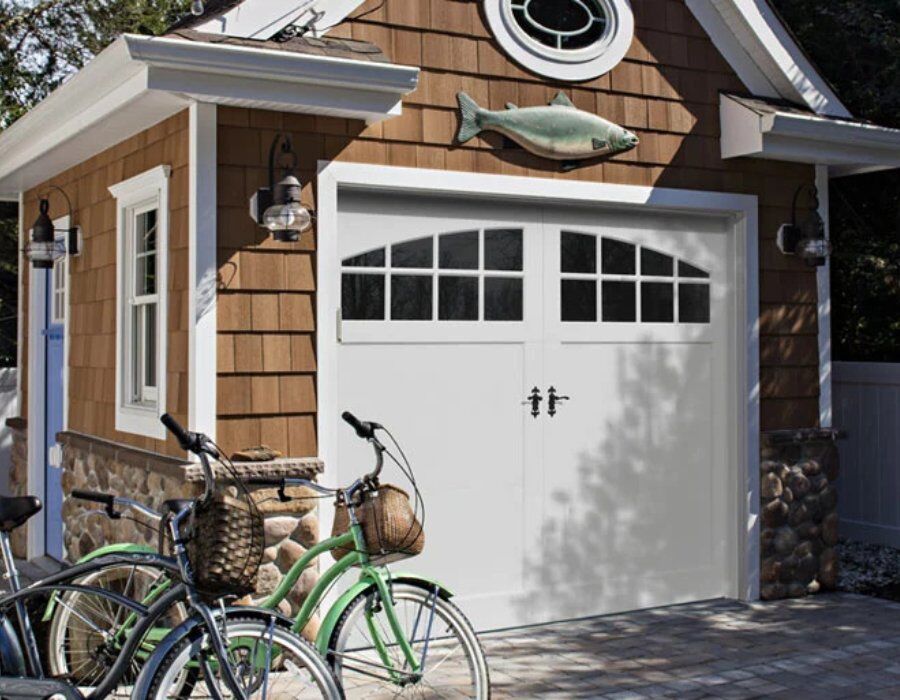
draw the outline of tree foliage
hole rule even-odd
[[[0,131],[9,126],[122,33],[158,34],[187,11],[190,0],[31,0],[0,0]],[[0,202],[0,366],[14,366],[16,362],[18,229],[16,206]]]
[[[900,176],[895,170],[832,180],[830,215],[834,255],[832,259],[832,340],[835,359],[846,360],[900,362],[900,188]],[[838,95],[856,117],[900,129],[900,0],[772,0],[814,62],[834,86]]]

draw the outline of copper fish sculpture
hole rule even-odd
[[[520,108],[509,102],[505,111],[493,111],[482,108],[464,91],[457,94],[461,118],[457,139],[460,144],[465,143],[483,131],[495,131],[507,137],[531,153],[549,159],[564,161],[571,165],[585,159],[627,151],[637,146],[640,140],[634,133],[601,117],[577,108],[562,91],[548,105]]]

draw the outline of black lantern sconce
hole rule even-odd
[[[294,242],[298,240],[301,233],[310,228],[313,214],[301,203],[301,183],[294,174],[297,166],[297,159],[289,135],[277,134],[270,147],[268,165],[269,187],[259,189],[252,197],[250,203],[250,215],[262,227],[270,231],[275,239],[284,242]],[[281,180],[276,183],[274,177],[277,150],[278,159],[282,161],[283,172]]]
[[[794,194],[792,206],[792,223],[782,225],[779,229],[777,235],[777,244],[782,253],[786,255],[796,255],[805,261],[807,265],[812,267],[824,265],[831,252],[831,245],[825,234],[825,224],[819,212],[818,190],[813,184],[805,184],[800,186]],[[798,223],[798,199],[805,190],[810,193],[812,206],[807,216],[802,222]]]
[[[32,228],[31,241],[26,245],[24,253],[35,269],[51,269],[57,259],[66,255],[75,256],[80,254],[82,247],[81,230],[73,226],[67,229],[56,229],[49,214],[49,200],[47,196],[41,196],[39,203],[39,214]],[[73,216],[71,202],[65,191],[55,185],[49,188],[60,192],[65,199],[68,207],[68,218],[71,223]],[[57,240],[57,233],[66,234],[62,240]]]

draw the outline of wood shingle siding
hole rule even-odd
[[[779,225],[791,219],[791,199],[798,186],[815,180],[812,166],[749,160],[723,161],[720,156],[719,92],[747,92],[681,0],[632,0],[637,24],[635,39],[626,59],[605,76],[577,85],[557,83],[527,72],[511,61],[492,39],[476,3],[471,0],[369,0],[349,20],[331,30],[329,35],[370,41],[381,47],[394,62],[422,66],[419,88],[405,99],[402,116],[371,126],[342,119],[219,107],[219,128],[219,441],[230,450],[263,441],[294,456],[316,455],[315,412],[315,235],[307,231],[296,245],[275,242],[247,216],[247,199],[265,182],[268,148],[279,129],[292,134],[306,203],[314,205],[317,160],[334,160],[459,171],[756,194],[760,207],[761,390],[763,430],[814,425],[818,422],[818,363],[815,271],[777,251],[774,238]],[[453,143],[458,123],[456,93],[463,89],[485,108],[500,109],[509,101],[523,106],[546,104],[562,88],[580,108],[595,112],[637,133],[642,141],[635,150],[567,172],[508,144],[496,134],[484,134],[459,147]]]
[[[169,188],[169,256],[168,285],[169,299],[167,367],[167,409],[181,422],[186,422],[188,385],[187,377],[188,145],[188,118],[186,110],[110,148],[27,192],[25,196],[24,220],[28,225],[37,217],[39,196],[52,184],[63,188],[71,199],[75,224],[81,226],[85,248],[80,256],[70,259],[69,316],[69,397],[68,430],[96,436],[142,449],[177,456],[184,454],[172,440],[162,441],[115,431],[116,340],[116,204],[107,187],[159,165],[170,165],[172,170]],[[52,216],[63,215],[67,208],[59,192],[50,191]],[[27,415],[27,367],[23,367],[23,398],[22,415]],[[28,304],[24,303],[24,341],[27,345]],[[23,295],[28,300],[29,275],[25,274]]]

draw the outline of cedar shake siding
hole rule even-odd
[[[183,423],[187,420],[188,181],[188,115],[184,111],[116,145],[28,191],[25,196],[24,220],[28,226],[37,216],[39,195],[51,184],[63,188],[72,201],[73,223],[81,227],[84,238],[83,254],[70,259],[69,316],[69,398],[68,429],[154,452],[183,457],[184,453],[171,438],[161,441],[115,430],[116,334],[116,272],[117,220],[116,203],[108,187],[159,165],[169,165],[172,169],[169,185],[168,341],[167,364],[167,410]],[[63,216],[66,211],[65,201],[58,192],[50,191],[51,216]],[[28,299],[29,274],[24,274],[24,299]],[[27,415],[27,395],[23,393],[25,405],[20,408],[22,415]],[[27,379],[23,376],[23,392],[27,392]],[[24,339],[28,338],[26,317]],[[28,303],[22,306],[27,314]]]
[[[419,88],[404,99],[403,115],[369,127],[358,121],[222,107],[218,111],[218,255],[219,259],[218,438],[227,450],[264,442],[293,456],[316,455],[315,410],[315,234],[307,231],[296,244],[276,243],[246,215],[248,198],[265,181],[268,147],[279,129],[292,134],[307,205],[314,205],[317,160],[333,160],[425,168],[752,194],[759,198],[761,421],[763,430],[818,425],[817,287],[815,270],[779,252],[774,240],[778,225],[791,219],[791,198],[799,185],[814,182],[813,166],[746,159],[725,161],[720,158],[719,92],[747,92],[681,0],[632,0],[637,24],[634,42],[625,60],[603,77],[576,85],[556,83],[519,68],[496,46],[476,3],[468,0],[371,0],[328,35],[373,42],[396,63],[422,66]],[[561,88],[579,108],[597,113],[637,133],[642,141],[637,149],[563,173],[558,165],[509,146],[496,134],[485,134],[459,147],[453,143],[457,125],[456,92],[465,90],[482,106],[499,110],[508,102],[528,106],[548,103]]]

